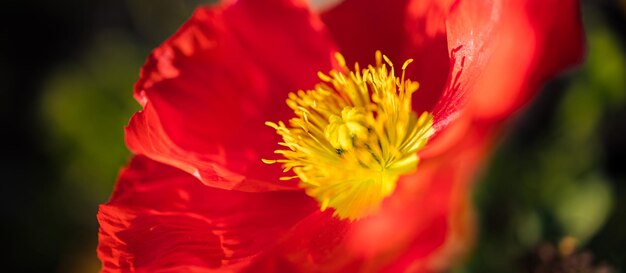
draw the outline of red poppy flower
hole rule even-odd
[[[297,0],[238,0],[198,9],[180,30],[152,53],[135,87],[135,99],[144,107],[135,114],[126,130],[126,144],[136,155],[127,168],[122,171],[111,200],[101,206],[97,217],[100,223],[98,257],[102,260],[104,272],[430,272],[449,266],[449,258],[456,255],[472,238],[471,212],[466,197],[473,174],[502,121],[527,101],[545,79],[580,60],[583,49],[577,2],[572,0],[406,1],[347,0],[319,15]],[[370,164],[379,166],[383,160],[389,168],[382,179],[365,177]],[[263,164],[266,162],[282,162],[287,169],[292,168],[298,179],[284,181],[282,164]],[[374,181],[373,185],[355,187],[345,181]],[[391,65],[414,59],[413,63],[391,72]],[[334,166],[338,158],[359,164]],[[349,68],[357,61],[364,70]],[[388,57],[373,57],[378,49]],[[293,120],[288,125],[273,122]],[[309,91],[288,95],[297,90]]]

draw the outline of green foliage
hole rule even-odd
[[[117,33],[103,33],[95,43],[95,47],[86,51],[76,63],[72,63],[58,69],[45,86],[45,92],[41,102],[42,115],[46,126],[55,141],[48,141],[51,150],[59,160],[60,167],[64,168],[69,190],[77,191],[87,200],[97,203],[106,201],[116,177],[119,167],[125,165],[128,154],[123,142],[123,128],[132,114],[139,109],[139,105],[132,99],[132,86],[137,77],[144,54],[124,35]]]

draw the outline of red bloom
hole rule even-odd
[[[98,252],[105,272],[223,272],[238,271],[261,272],[426,272],[442,268],[463,242],[471,240],[467,191],[471,177],[489,145],[494,130],[503,120],[527,101],[546,78],[579,61],[583,52],[577,2],[573,0],[411,1],[380,1],[348,0],[321,15],[311,13],[306,5],[295,0],[238,0],[215,7],[198,9],[176,34],[154,51],[143,68],[135,89],[135,97],[143,107],[131,120],[126,132],[127,145],[137,155],[122,173],[110,201],[101,207],[97,217],[101,225]],[[287,121],[294,113],[283,103],[289,92],[313,88],[318,81],[317,72],[340,69],[332,57],[335,52],[342,52],[349,63],[369,64],[375,50],[381,50],[396,64],[410,58],[416,60],[407,70],[407,77],[420,83],[420,90],[413,95],[412,108],[418,113],[425,111],[432,113],[434,134],[420,153],[421,162],[417,172],[401,176],[392,195],[386,198],[378,212],[356,221],[340,220],[330,211],[320,211],[318,202],[304,193],[295,181],[278,181],[282,174],[280,166],[261,164],[261,158],[273,158],[280,139],[272,129],[263,124],[267,121]]]

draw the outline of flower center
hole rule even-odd
[[[297,176],[282,177],[281,180],[300,178],[300,185],[308,195],[320,202],[322,211],[330,207],[335,209],[335,215],[342,219],[358,219],[376,211],[383,199],[394,191],[399,176],[416,170],[419,159],[416,152],[424,147],[434,131],[432,114],[425,112],[418,116],[412,111],[411,96],[418,88],[418,83],[405,78],[405,69],[413,60],[408,60],[403,64],[401,77],[395,77],[393,65],[389,59],[378,51],[376,55],[376,65],[360,70],[357,62],[353,72],[349,70],[342,55],[338,53],[334,56],[341,67],[341,71],[332,70],[329,74],[317,73],[322,82],[312,90],[290,93],[286,102],[297,116],[291,119],[288,126],[282,122],[265,122],[284,139],[278,144],[285,147],[274,152],[285,158],[274,160],[263,160],[266,164],[281,163],[285,172],[292,170]]]

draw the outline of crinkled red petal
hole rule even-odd
[[[439,216],[445,220],[445,227],[439,226],[439,230],[431,229],[421,233],[423,237],[411,235],[405,237],[414,238],[395,260],[391,265],[385,268],[385,272],[443,272],[451,266],[471,248],[474,236],[474,224],[472,216],[472,209],[468,198],[474,177],[489,149],[493,145],[492,137],[497,128],[492,123],[474,123],[472,130],[467,132],[462,140],[456,143],[446,152],[437,157],[421,163],[416,173],[402,178],[399,183],[399,188],[385,204],[384,209],[380,214],[396,220],[387,224],[389,233],[399,237],[398,233],[407,233],[420,232],[420,221],[429,221],[422,218],[435,219],[430,221],[436,222]],[[431,187],[435,189],[424,193],[422,199],[416,200],[423,187]],[[399,238],[395,244],[402,244]]]
[[[234,270],[243,268],[266,250],[271,248],[282,235],[298,222],[317,210],[317,204],[302,192],[288,191],[249,193],[238,191],[222,190],[202,185],[192,176],[178,169],[138,155],[122,173],[111,200],[99,208],[98,219],[100,225],[98,255],[103,264],[103,272],[216,272],[220,270]]]
[[[425,152],[430,157],[435,156],[463,138],[472,125],[472,119],[487,119],[498,122],[520,109],[538,90],[547,79],[580,61],[584,52],[578,0],[568,0],[468,1],[464,0],[416,1],[409,2],[409,24],[422,29],[413,41],[420,41],[420,35],[427,37],[445,37],[449,62],[446,83],[440,91],[434,88],[426,93],[416,93],[417,104],[423,103],[434,114],[436,135],[432,139]],[[420,44],[415,42],[411,45],[417,53],[421,50]],[[428,68],[417,62],[417,70],[424,69],[427,76]],[[437,38],[433,38],[427,44],[443,43]],[[431,76],[439,79],[440,73],[432,72]],[[449,128],[451,123],[456,123],[453,129]],[[442,30],[441,18],[445,18]]]
[[[342,53],[349,63],[358,62],[363,65],[373,64],[375,51],[379,50],[396,62],[403,62],[399,59],[403,57],[402,52],[407,33],[404,28],[407,0],[378,1],[374,0],[346,0],[335,7],[323,13],[321,17]]]
[[[415,61],[408,69],[408,77],[421,83],[420,89],[414,96],[414,108],[417,112],[430,111],[435,115],[435,128],[439,133],[459,117],[469,103],[472,112],[480,118],[503,118],[520,108],[537,90],[545,80],[581,60],[583,52],[583,42],[578,3],[574,0],[520,0],[514,1],[416,0],[375,1],[347,0],[321,16],[346,58],[370,64],[374,50],[381,50],[397,63],[412,57]]]
[[[525,104],[548,78],[581,61],[584,51],[582,30],[579,11],[579,0],[528,0],[500,1],[460,1],[453,8],[447,20],[448,42],[451,56],[455,58],[454,72],[460,92],[470,94],[470,109],[478,118],[495,119],[505,118]],[[458,112],[459,106],[449,106],[443,105],[438,111],[443,113]]]
[[[122,174],[110,203],[101,206],[98,216],[101,226],[98,252],[106,272],[152,272],[158,270],[169,272],[184,270],[191,272],[212,272],[216,270],[241,270],[249,272],[360,272],[373,268],[385,272],[409,271],[414,272],[430,272],[433,261],[456,229],[454,217],[458,216],[454,190],[468,185],[476,164],[475,152],[454,154],[444,160],[425,162],[417,173],[402,178],[395,193],[386,200],[380,213],[357,222],[342,221],[332,216],[332,211],[319,212],[315,202],[300,192],[278,192],[248,193],[222,190],[203,186],[191,176],[175,168],[138,155]],[[475,141],[488,139],[481,136],[466,138]]]
[[[276,247],[254,262],[247,272],[434,272],[447,266],[469,247],[474,235],[470,207],[467,194],[475,172],[490,143],[490,136],[493,131],[490,124],[475,124],[476,128],[452,149],[438,157],[421,163],[416,173],[402,177],[394,194],[385,200],[379,213],[354,222],[342,221],[332,217],[332,212],[317,212],[300,222],[287,232]]]
[[[417,173],[402,177],[395,193],[385,201],[380,212],[367,218],[354,222],[342,221],[332,217],[332,212],[317,212],[297,224],[281,238],[280,243],[250,266],[245,272],[413,272],[426,273],[445,268],[470,246],[473,235],[467,195],[467,191],[477,166],[484,153],[484,145],[476,145],[476,149],[469,149],[465,152],[448,153],[446,160],[425,162]],[[484,135],[480,135],[480,139],[472,137],[466,143],[478,141],[488,143]]]
[[[263,46],[240,41],[264,41],[249,31],[226,33],[228,29],[252,25],[249,17],[279,14],[254,10],[252,2],[241,0],[232,5],[243,5],[242,11],[229,11],[239,16],[227,17],[229,8],[214,11],[202,10],[175,36],[154,53],[144,70],[135,95],[146,109],[133,117],[126,139],[132,149],[166,165],[139,156],[123,174],[111,202],[102,206],[98,216],[101,226],[99,254],[106,268],[114,272],[135,269],[191,270],[244,269],[254,272],[355,272],[369,270],[388,272],[429,272],[437,268],[456,246],[453,241],[467,239],[469,227],[464,228],[467,196],[457,192],[466,190],[489,144],[495,120],[509,115],[526,101],[547,77],[578,61],[582,53],[577,1],[463,1],[389,2],[389,7],[360,5],[348,0],[323,16],[346,57],[354,60],[369,59],[375,49],[380,49],[395,59],[425,51],[412,73],[423,86],[424,97],[416,97],[415,109],[433,110],[439,132],[437,152],[426,151],[417,173],[402,177],[394,194],[386,200],[380,213],[353,223],[332,218],[332,212],[315,212],[317,204],[300,192],[247,193],[228,191],[198,185],[193,177],[169,166],[175,166],[215,187],[259,191],[278,188],[260,183],[280,170],[253,172],[267,167],[254,161],[275,149],[276,137],[273,131],[241,131],[241,124],[261,120],[254,114],[230,118],[234,113],[262,111],[271,117],[262,120],[285,120],[291,114],[281,106],[288,90],[273,91],[274,79],[285,66],[278,61],[255,56]],[[239,62],[251,57],[257,61],[243,66],[245,79],[270,89],[243,90],[250,99],[233,102],[237,88],[226,84],[237,69],[222,52],[247,54],[233,57]],[[310,79],[303,74],[291,75],[296,89],[315,82],[315,71],[330,69],[329,50],[318,50],[318,65],[309,71]],[[363,28],[385,41],[373,41],[351,21],[365,17]],[[416,32],[384,32],[385,28],[370,23],[378,8],[380,25]],[[265,29],[281,42],[282,33],[271,31],[272,23],[262,22],[249,29]],[[301,7],[313,33],[324,33],[323,28]],[[226,114],[223,119],[206,118],[205,113]],[[224,68],[204,68],[207,63],[224,63]],[[225,87],[218,90],[197,88],[204,84]],[[430,73],[426,64],[443,60],[448,64],[437,63]],[[220,33],[218,44],[205,33]],[[231,45],[238,49],[222,48],[222,44]],[[240,144],[240,139],[250,139],[250,143]],[[343,36],[354,34],[354,42]],[[362,41],[367,48],[356,49]],[[347,11],[350,5],[361,10]],[[256,132],[253,137],[242,132]],[[265,3],[255,7],[262,11]],[[207,123],[207,128],[196,126]]]
[[[445,34],[445,18],[447,7],[440,1],[419,1],[397,0],[386,1],[368,0],[346,0],[334,8],[322,14],[322,19],[348,61],[355,62],[365,65],[373,63],[375,50],[379,50],[386,55],[399,67],[407,59],[414,58],[414,63],[410,65],[407,71],[408,78],[418,81],[421,89],[414,95],[413,106],[416,112],[431,111],[441,95],[448,76],[450,62],[448,57],[447,42]]]
[[[140,78],[135,87],[135,97],[146,109],[134,116],[127,129],[126,142],[133,152],[182,169],[194,175],[207,185],[220,188],[253,191],[284,189],[288,183],[277,181],[282,174],[280,166],[260,163],[262,158],[275,158],[273,151],[280,140],[273,129],[264,125],[265,121],[288,120],[293,114],[284,101],[288,93],[303,88],[311,88],[318,80],[315,73],[331,69],[335,46],[327,36],[322,22],[309,12],[306,6],[298,1],[278,0],[265,1],[242,0],[224,4],[219,7],[198,9],[187,23],[171,38],[154,51],[142,69]],[[293,182],[289,187],[296,188]]]

